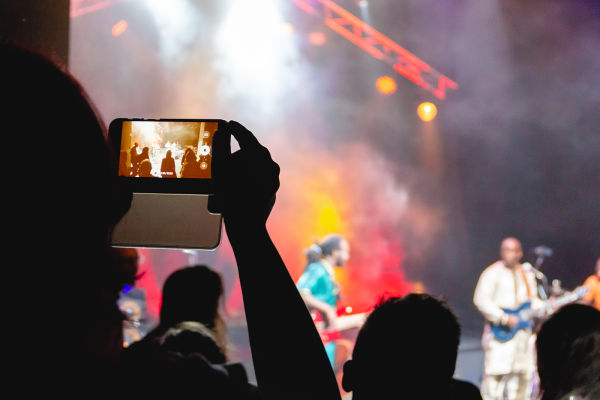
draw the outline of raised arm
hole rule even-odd
[[[248,327],[251,348],[258,385],[264,397],[268,399],[340,399],[335,378],[321,341],[310,316],[278,252],[270,238],[265,225],[275,200],[275,194],[279,186],[279,166],[272,160],[268,150],[243,126],[233,121],[225,125],[215,136],[213,146],[213,177],[215,195],[211,200],[211,209],[220,211],[224,218],[226,231],[237,261]],[[230,145],[231,135],[239,142],[240,150],[232,154]]]

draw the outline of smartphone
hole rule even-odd
[[[212,249],[219,245],[221,233],[221,215],[208,212],[208,196],[212,193],[211,176],[212,154],[212,140],[224,120],[212,119],[161,119],[117,118],[109,126],[109,139],[118,158],[118,178],[133,194],[132,207],[115,228],[112,240],[114,246],[163,248]]]

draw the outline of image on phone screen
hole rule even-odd
[[[218,122],[206,121],[123,121],[122,126],[119,162],[119,176],[126,177],[175,179],[211,179],[212,140],[218,128]]]

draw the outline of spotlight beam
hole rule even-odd
[[[295,5],[307,13],[323,17],[327,27],[333,30],[365,51],[372,56],[393,66],[394,70],[425,90],[429,91],[439,99],[446,99],[446,89],[458,89],[458,84],[442,74],[396,43],[340,6],[330,0],[293,0]]]

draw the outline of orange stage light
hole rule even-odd
[[[388,95],[394,93],[396,90],[396,83],[393,78],[386,76],[384,76],[377,79],[376,84],[377,89],[382,93]]]
[[[417,109],[417,113],[421,120],[425,122],[427,122],[431,121],[436,117],[437,113],[437,107],[432,103],[428,102],[424,102],[419,105]]]
[[[313,32],[309,34],[309,42],[313,45],[317,46],[321,46],[325,44],[326,43],[326,39],[325,35],[321,32]]]
[[[122,34],[126,31],[128,25],[126,20],[119,20],[112,28],[112,35],[116,37],[120,36]]]

